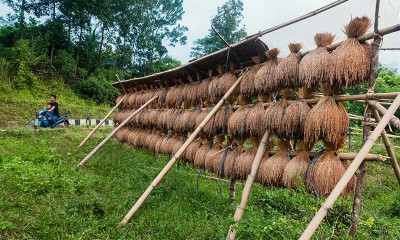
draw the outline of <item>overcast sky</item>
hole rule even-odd
[[[291,42],[301,42],[304,46],[303,50],[309,50],[315,48],[313,41],[314,34],[320,32],[330,32],[336,34],[336,41],[344,40],[346,36],[342,33],[343,25],[349,21],[351,17],[366,15],[373,19],[374,8],[375,0],[350,0],[335,8],[316,16],[269,34],[262,37],[262,40],[271,48],[275,47],[280,48],[281,52],[280,57],[284,57],[288,53],[287,44]],[[310,12],[328,4],[334,1],[332,0],[243,0],[244,4],[243,21],[248,35],[256,33]],[[185,0],[183,5],[185,12],[181,24],[190,28],[186,34],[188,38],[187,45],[183,46],[169,47],[169,55],[185,63],[190,59],[189,55],[194,41],[208,34],[208,29],[210,29],[210,21],[217,11],[217,7],[223,4],[225,0]],[[400,23],[400,0],[381,0],[381,10],[379,28],[383,28]],[[400,70],[400,51],[382,51],[380,55],[380,61],[391,67],[396,67]],[[383,47],[400,47],[400,33],[396,33],[388,37],[384,37]],[[0,16],[4,16],[11,10],[7,7],[0,4]]]

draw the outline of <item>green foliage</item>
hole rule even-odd
[[[232,44],[247,36],[244,26],[241,26],[241,22],[243,19],[243,2],[240,0],[226,0],[228,1],[218,8],[217,14],[212,18],[211,23],[225,40],[230,44]],[[226,47],[225,44],[211,28],[208,35],[203,38],[196,40],[192,49],[191,56],[194,57],[199,57],[208,54]]]

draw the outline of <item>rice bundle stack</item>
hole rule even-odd
[[[228,134],[231,136],[235,137],[239,137],[243,139],[245,139],[249,136],[245,131],[245,119],[247,116],[250,109],[248,106],[241,106],[233,113],[229,119],[228,124]]]
[[[302,151],[297,154],[298,155],[288,162],[284,169],[282,179],[283,184],[286,188],[295,189],[299,188],[301,185],[305,183],[307,172],[308,167],[310,163],[310,159],[309,156],[308,151],[303,149]]]
[[[285,136],[285,126],[284,126],[286,109],[289,105],[287,101],[283,99],[277,102],[273,103],[266,109],[265,114],[265,127],[270,130],[272,134],[274,134],[278,136]]]
[[[332,85],[337,84],[349,86],[353,86],[362,82],[368,78],[369,74],[371,61],[370,57],[371,53],[371,46],[367,43],[361,43],[356,39],[365,33],[371,25],[371,20],[365,16],[363,17],[357,17],[349,22],[345,27],[344,31],[347,35],[348,39],[332,52],[328,67],[328,78]]]
[[[268,59],[257,72],[255,77],[255,81],[254,85],[258,92],[263,93],[269,93],[277,90],[277,84],[276,77],[275,73],[278,62],[279,49],[275,48],[268,50],[265,54],[268,58]]]
[[[290,43],[288,46],[291,52],[287,57],[282,59],[277,66],[275,70],[276,74],[276,81],[278,87],[287,88],[293,88],[300,87],[299,76],[299,60],[300,56],[299,52],[302,47],[302,43]]]
[[[260,170],[260,176],[262,184],[263,184],[267,186],[273,186],[278,187],[283,186],[282,181],[283,172],[290,159],[290,157],[287,150],[288,143],[284,142],[279,142],[278,145],[280,149],[277,153],[270,157],[261,165]]]
[[[233,113],[233,108],[232,106],[228,104],[223,107],[220,108],[215,115],[215,121],[212,117],[210,121],[212,121],[215,129],[214,132],[217,132],[225,134],[227,130],[228,121]]]
[[[223,154],[224,150],[224,146],[220,143],[216,143],[210,150],[206,155],[205,162],[205,167],[207,170],[211,172],[218,173],[219,168],[220,164]]]
[[[293,102],[288,105],[285,112],[283,124],[284,128],[284,136],[288,139],[298,139],[302,138],[304,130],[304,126],[307,115],[310,110],[310,108],[304,99],[307,92],[308,91],[302,90],[306,88],[304,87],[299,90],[298,97],[299,95],[299,100]]]
[[[253,57],[252,56],[252,60],[257,64],[251,67],[251,69],[244,73],[240,84],[240,94],[244,96],[250,97],[254,96],[255,92],[256,92],[255,83],[255,77],[259,69],[261,68],[262,64],[260,64],[260,58],[257,56]]]
[[[333,97],[325,96],[319,100],[317,104],[310,110],[306,118],[304,129],[304,140],[308,148],[311,149],[315,142],[321,139],[329,145],[331,149],[338,149],[343,143],[343,139],[345,139],[347,135],[349,127],[349,119],[346,111],[342,103],[336,103]]]
[[[188,106],[196,106],[200,98],[199,92],[199,88],[201,83],[200,81],[195,81],[197,82],[191,82],[191,83],[187,85],[185,93],[185,97],[184,97],[188,103]]]
[[[154,149],[157,154],[162,153],[161,145],[162,145],[165,139],[166,138],[164,134],[161,134],[161,135],[156,142],[155,147]]]
[[[307,171],[307,175],[306,179],[307,183],[307,189],[311,192],[315,192],[320,196],[327,197],[331,192],[345,172],[348,166],[348,161],[342,162],[337,154],[333,151],[327,151],[318,158],[315,163],[310,165]],[[354,187],[354,182],[355,178],[353,177],[350,182],[346,187],[341,194],[341,196],[347,195],[353,191]]]
[[[171,155],[175,155],[182,146],[184,143],[183,139],[184,138],[181,137],[177,138],[177,139],[172,148],[172,150]],[[181,157],[182,159],[182,154]]]
[[[310,88],[316,87],[327,78],[327,73],[328,65],[330,58],[330,54],[325,47],[332,44],[335,35],[328,33],[319,33],[314,36],[314,40],[317,46],[317,48],[306,55],[302,59],[299,66],[299,79],[301,84]]]
[[[193,163],[195,158],[196,153],[198,150],[202,145],[201,140],[199,139],[197,139],[191,143],[183,154],[182,160],[186,162],[190,162]]]
[[[204,142],[203,140],[202,145],[197,151],[194,158],[194,165],[199,168],[204,168],[205,159],[207,154],[210,150],[210,148],[209,144],[205,141]]]
[[[252,140],[252,142],[253,146],[249,149],[245,150],[244,153],[240,154],[237,159],[235,163],[235,170],[236,178],[239,179],[247,179],[247,177],[250,173],[251,172],[252,164],[256,154],[258,148],[259,142],[257,141]]]
[[[214,127],[213,126],[215,122],[215,117],[214,115],[203,128],[200,134],[202,136],[208,137],[215,133]],[[200,124],[205,118],[212,109],[210,108],[205,108],[207,109],[203,109],[196,117],[195,123],[198,127]]]
[[[220,64],[220,66],[218,66],[218,71],[220,75],[217,77],[213,78],[209,86],[209,90],[208,92],[212,103],[217,103],[233,85],[236,82],[237,78],[234,72],[232,64],[230,67],[230,71],[223,73],[223,68]],[[235,90],[233,94],[227,99],[227,102],[231,103],[235,100],[237,96],[238,90]]]
[[[251,109],[248,114],[245,124],[245,131],[253,138],[259,138],[262,136],[266,129],[266,127],[263,120],[265,119],[265,110],[262,102],[259,102],[251,107]]]

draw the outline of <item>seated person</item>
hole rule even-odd
[[[56,101],[56,95],[50,95],[50,102],[51,108],[46,111],[51,112],[53,112],[53,116],[51,117],[51,121],[53,125],[55,125],[59,117],[59,112],[58,103]]]

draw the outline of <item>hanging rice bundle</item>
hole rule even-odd
[[[309,156],[308,151],[301,151],[298,155],[288,162],[284,169],[282,179],[283,185],[287,188],[293,189],[297,189],[300,185],[304,184],[306,179],[307,169],[310,163],[310,159]]]
[[[131,145],[134,146],[135,146],[134,144],[134,140],[136,137],[138,133],[139,132],[136,129],[133,131],[128,132],[127,136],[126,134],[126,141],[125,141],[126,143]]]
[[[217,132],[225,134],[227,132],[227,128],[228,122],[230,118],[233,113],[233,106],[228,104],[223,107],[220,108],[215,115],[215,121],[212,117],[210,121],[213,121],[214,127],[214,132]]]
[[[181,137],[179,137],[174,144],[172,148],[172,150],[171,155],[175,155],[182,146],[184,143],[183,138]],[[182,154],[181,157],[182,159]]]
[[[272,104],[266,109],[265,114],[265,127],[270,130],[272,134],[274,134],[278,136],[285,136],[285,129],[284,122],[286,121],[285,116],[286,109],[288,106],[288,101],[284,100],[279,101]]]
[[[219,166],[219,164],[222,158],[224,147],[221,143],[216,143],[209,151],[206,155],[204,163],[205,168],[209,171],[212,172],[217,172],[214,170],[217,170]]]
[[[302,138],[304,130],[304,125],[307,115],[310,110],[310,108],[303,98],[307,97],[305,96],[308,92],[305,87],[301,87],[298,93],[299,100],[293,102],[288,105],[285,112],[283,126],[284,124],[284,134],[286,138],[291,139],[297,139]]]
[[[266,129],[266,127],[264,123],[265,115],[265,110],[263,105],[261,101],[251,107],[251,109],[248,114],[245,124],[245,130],[247,134],[248,132],[250,136],[254,138],[258,138],[262,136]]]
[[[169,109],[167,113],[166,115],[165,113],[165,123],[168,129],[175,129],[176,120],[179,115],[180,115],[182,110],[178,109]]]
[[[245,180],[249,174],[250,174],[253,161],[255,157],[257,151],[258,145],[253,145],[253,147],[244,151],[244,153],[240,154],[237,158],[234,168],[236,177],[238,179]]]
[[[209,100],[210,96],[208,92],[209,88],[211,84],[212,78],[212,70],[209,70],[209,76],[207,79],[201,80],[198,89],[198,94],[200,99],[199,100],[204,103],[205,106],[210,106],[210,102]]]
[[[330,57],[330,53],[328,51],[325,47],[332,44],[335,35],[328,33],[319,33],[314,36],[314,40],[317,46],[317,48],[306,55],[302,59],[299,66],[299,77],[300,83],[304,86],[311,88],[317,87],[321,82],[327,78],[327,70]]]
[[[184,98],[185,98],[189,106],[196,106],[199,101],[201,97],[199,93],[199,89],[201,82],[199,81],[195,81],[197,82],[192,82],[187,85]]]
[[[127,128],[124,128],[120,129],[120,130],[116,132],[115,137],[116,139],[122,143],[126,140],[127,134],[129,134],[129,129]]]
[[[363,17],[357,17],[351,20],[345,27],[344,31],[347,35],[348,39],[332,52],[328,67],[328,78],[332,85],[337,84],[349,86],[353,86],[367,80],[369,74],[371,62],[370,56],[371,54],[371,46],[367,43],[361,43],[356,39],[365,33],[371,25],[371,20],[365,16]]]
[[[268,50],[265,54],[268,58],[268,59],[261,67],[256,73],[254,85],[258,92],[265,93],[269,93],[278,89],[277,86],[277,82],[275,73],[278,62],[279,49],[275,48]]]
[[[276,70],[276,77],[277,85],[280,87],[293,88],[299,87],[301,86],[299,80],[299,60],[300,56],[299,52],[302,47],[302,43],[290,43],[288,46],[291,52],[287,57],[282,59],[277,66],[275,72]]]
[[[197,139],[191,143],[183,154],[183,157],[181,158],[183,161],[193,163],[195,158],[195,156],[198,150],[202,145],[201,140],[199,139]]]
[[[256,64],[251,67],[247,72],[243,73],[242,79],[240,85],[240,94],[245,96],[250,97],[254,96],[256,91],[255,84],[255,77],[259,69],[261,68],[262,64],[260,64],[260,58],[257,56],[253,57],[252,58],[252,59]]]
[[[209,86],[209,90],[208,92],[212,103],[217,103],[233,85],[236,82],[237,78],[233,70],[233,66],[231,64],[230,69],[230,71],[223,73],[223,68],[220,64],[220,66],[218,66],[218,71],[220,75],[217,77],[213,78]],[[227,102],[231,103],[235,100],[237,96],[238,90],[236,90],[227,100]]]
[[[123,95],[119,95],[116,100],[115,103],[116,106],[122,98],[122,97],[126,96],[124,93]],[[121,110],[125,108],[124,103],[123,105],[123,101],[119,106],[118,109]],[[125,98],[126,100],[126,97]]]
[[[164,129],[164,124],[163,126],[164,120],[164,115],[165,115],[167,110],[165,109],[160,109],[160,112],[158,116],[157,117],[156,123],[154,124],[156,124],[156,128],[160,129],[160,130]]]
[[[130,104],[130,100],[133,95],[137,93],[128,93],[124,99],[122,103],[122,104],[125,110],[126,109],[130,109],[133,107]]]
[[[347,113],[344,108],[342,103],[336,103],[333,97],[325,96],[319,100],[317,104],[310,110],[306,118],[304,129],[304,140],[309,149],[311,149],[315,142],[321,139],[325,141],[331,145],[331,149],[337,149],[343,144],[343,140],[347,135],[349,127],[349,121]]]
[[[213,126],[215,122],[215,117],[212,117],[208,122],[203,128],[200,134],[202,135],[200,136],[210,136],[214,134],[215,132],[215,130]],[[196,117],[195,123],[198,127],[200,124],[205,118],[212,109],[210,108],[205,108],[207,109],[203,109]]]
[[[157,154],[162,153],[161,147],[165,139],[166,138],[164,134],[161,134],[161,135],[156,142],[155,147],[154,149]]]
[[[149,115],[148,119],[149,119],[150,122],[147,124],[151,127],[156,127],[157,125],[158,117],[162,112],[162,110],[160,109],[153,109]]]
[[[221,172],[223,176],[224,177],[234,180],[236,175],[235,172],[235,162],[236,162],[239,155],[238,147],[234,145],[233,149],[229,149],[225,160],[223,169]]]
[[[270,157],[268,153],[268,149],[272,149],[274,147],[273,144],[271,148],[267,148],[265,153],[264,154],[262,158],[258,169],[257,174],[255,177],[255,181],[261,184],[263,184],[262,175],[263,177],[262,168],[265,163],[269,158]],[[271,143],[270,141],[269,143]]]
[[[194,165],[199,168],[204,168],[205,160],[207,154],[210,150],[210,148],[209,144],[205,141],[203,141],[202,146],[199,148],[198,149],[195,155],[194,161]]]
[[[158,96],[157,101],[156,100],[158,107],[163,107],[165,102],[166,96],[168,92],[169,91],[165,88],[161,88],[157,90],[155,95]]]
[[[115,124],[116,125],[120,124],[123,120],[123,116],[125,112],[126,111],[120,111],[116,113],[113,120]]]
[[[290,159],[290,157],[287,150],[288,143],[284,142],[279,142],[278,145],[280,149],[277,153],[272,156],[265,161],[260,168],[260,172],[262,184],[266,185],[267,186],[272,186],[279,187],[283,185],[282,180],[283,172]]]
[[[248,115],[249,110],[251,109],[247,106],[241,106],[233,113],[229,119],[228,124],[228,134],[231,136],[239,137],[243,139],[247,139],[248,135],[246,135],[245,126],[245,119]]]
[[[311,192],[313,192],[322,197],[327,197],[331,192],[345,172],[346,170],[346,163],[343,164],[338,155],[333,151],[327,151],[318,158],[315,163],[310,165],[307,171],[306,182],[307,180],[307,189]],[[346,187],[341,194],[341,196],[347,195],[353,191],[354,185],[354,177]]]
[[[178,86],[174,86],[170,88],[169,89],[166,95],[165,100],[166,106],[169,108],[173,108],[177,107],[176,96],[177,95],[181,94],[178,89]]]

